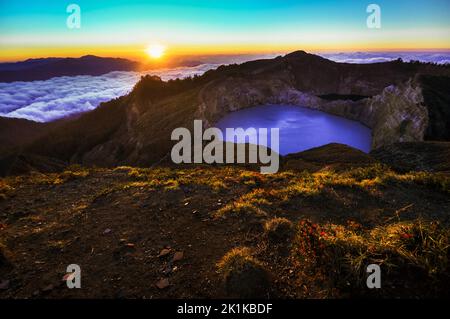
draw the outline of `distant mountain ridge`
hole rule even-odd
[[[166,68],[181,67],[194,67],[205,63],[201,60],[184,57],[174,57],[167,61],[162,62],[156,61],[137,62],[132,60],[122,58],[102,57],[91,55],[86,55],[79,58],[62,58],[52,57],[46,58],[28,59],[24,61],[14,62],[0,63],[0,82],[4,82],[8,83],[18,81],[26,81],[47,80],[54,77],[86,75],[97,76],[116,71],[141,71],[157,69],[162,67]]]
[[[0,63],[0,82],[28,81],[45,80],[58,76],[99,75],[114,71],[134,71],[139,69],[140,63],[122,58],[107,58],[90,55],[86,55],[79,58],[53,58],[29,59],[25,61],[12,63]]]

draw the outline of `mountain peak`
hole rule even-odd
[[[97,59],[101,58],[101,57],[94,55],[85,55],[80,58],[81,59]]]
[[[312,54],[310,54],[303,50],[297,50],[295,51],[294,51],[286,55],[286,57],[299,57],[311,55]]]
[[[301,59],[309,61],[309,62],[314,61],[324,61],[328,60],[318,55],[306,52],[307,51],[300,50],[298,50],[285,55],[285,58],[290,59]]]

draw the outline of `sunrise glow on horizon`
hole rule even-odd
[[[67,14],[66,9],[67,3],[45,0],[24,2],[0,1],[0,61],[12,61],[43,57],[77,57],[88,54],[123,57],[140,60],[155,59],[157,54],[148,54],[148,46],[152,43],[163,43],[167,50],[165,57],[180,55],[266,53],[285,53],[300,49],[314,52],[420,50],[450,50],[450,2],[445,0],[387,1],[375,1],[382,9],[382,28],[369,30],[366,25],[366,8],[369,2],[350,0],[341,1],[339,7],[328,1],[321,2],[260,0],[241,1],[233,0],[221,3],[206,0],[192,1],[173,0],[163,1],[122,0],[106,1],[90,1],[82,0],[74,2],[81,7],[81,28],[69,29],[66,25]]]

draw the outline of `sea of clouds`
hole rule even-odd
[[[323,57],[337,62],[354,63],[362,64],[363,63],[372,63],[385,62],[395,60],[399,58],[406,62],[414,61],[429,62],[440,64],[445,64],[450,63],[450,52],[347,52],[345,53],[328,53],[318,54]]]
[[[149,74],[160,76],[164,80],[200,75],[210,69],[217,68],[219,64],[203,64],[195,67],[183,67],[146,72],[127,72],[119,71],[111,72],[101,76],[69,76],[57,77],[47,80],[41,81],[0,83],[0,116],[26,119],[38,122],[47,122],[95,109],[101,102],[105,102],[128,93],[138,81],[142,75]]]
[[[91,76],[57,77],[43,81],[0,83],[0,116],[18,118],[22,118],[39,122],[47,122],[95,109],[101,103],[126,94],[130,91],[143,74],[149,74],[158,75],[164,80],[200,75],[208,70],[216,68],[220,65],[220,61],[213,61],[216,63],[208,63],[193,67],[182,67],[141,73],[137,72],[113,72],[100,76]],[[325,53],[320,55],[326,58],[337,62],[358,63],[366,63],[383,62],[401,58],[405,61],[418,60],[425,62],[432,62],[441,64],[450,63],[450,52],[397,52],[379,53],[358,52],[354,53]],[[243,62],[247,57],[243,60],[236,57],[236,62]],[[227,64],[231,61],[223,61]]]

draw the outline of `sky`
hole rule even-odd
[[[0,0],[0,61],[15,61],[34,57],[61,56],[78,56],[89,54],[104,56],[118,56],[136,59],[146,59],[145,49],[149,44],[160,43],[167,47],[167,55],[260,53],[287,52],[300,49],[312,52],[369,51],[450,49],[450,0],[342,0],[338,1],[268,0],[201,0],[193,1],[171,0],[148,1],[140,0],[35,0],[31,1],[9,0]],[[381,9],[381,28],[368,28],[366,22],[368,15],[365,8],[372,3],[378,4]],[[67,6],[73,3],[79,5],[81,12],[81,25],[79,29],[68,29],[66,22],[69,15],[66,11]]]

